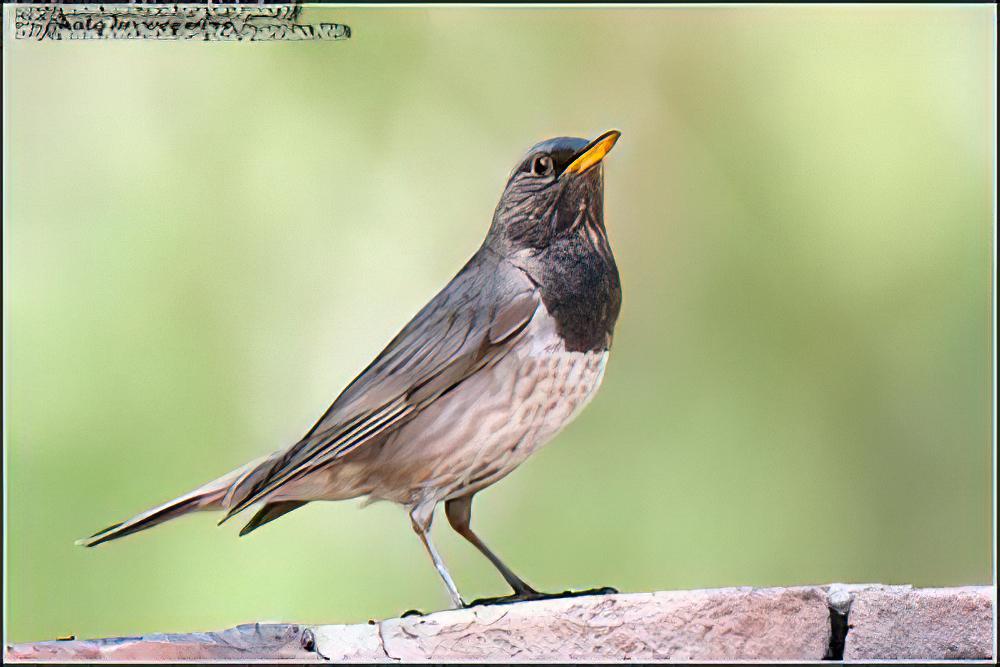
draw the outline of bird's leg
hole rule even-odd
[[[547,594],[538,592],[511,571],[482,541],[470,528],[471,515],[472,495],[446,501],[446,514],[452,527],[478,549],[494,565],[514,591],[513,595],[490,598],[483,598],[475,600],[467,606],[514,603],[512,602],[592,595],[603,595],[619,593],[616,589],[608,587],[579,591],[566,591],[562,593]]]
[[[446,514],[451,525],[457,532],[475,546],[497,569],[514,591],[516,595],[527,597],[540,594],[536,591],[508,568],[482,541],[472,530],[470,525],[471,517],[472,496],[466,496],[461,498],[451,499],[446,502]]]
[[[450,597],[455,608],[463,608],[465,604],[461,597],[455,584],[442,559],[430,539],[430,530],[433,517],[434,506],[432,504],[429,509],[422,506],[415,507],[410,513],[411,523],[414,530],[420,538],[431,558],[448,591]]]

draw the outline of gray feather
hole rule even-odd
[[[256,513],[252,519],[242,528],[239,534],[241,537],[246,535],[256,529],[286,514],[307,504],[309,501],[277,501],[279,502],[268,503]]]

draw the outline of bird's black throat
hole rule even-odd
[[[603,222],[604,190],[602,165],[595,164],[580,171],[567,171],[590,142],[583,139],[562,137],[536,145],[512,175],[497,206],[484,246],[524,271],[539,289],[544,306],[552,317],[568,352],[600,352],[609,348],[621,304],[621,287],[617,268]],[[537,173],[534,165],[538,156],[545,156],[558,169]]]
[[[610,347],[613,331],[621,307],[621,287],[617,267],[602,226],[599,230],[593,229],[562,237],[541,252],[532,272],[540,291],[543,303],[550,315],[555,319],[557,332],[563,338],[567,351],[605,351]]]

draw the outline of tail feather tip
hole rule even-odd
[[[124,522],[118,522],[99,531],[85,538],[81,538],[74,541],[74,545],[88,547],[95,546],[104,540],[98,539],[104,536],[122,526]]]

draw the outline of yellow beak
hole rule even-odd
[[[614,146],[621,134],[618,130],[611,130],[604,133],[583,149],[569,166],[563,171],[563,175],[583,173],[595,165],[601,162]]]

